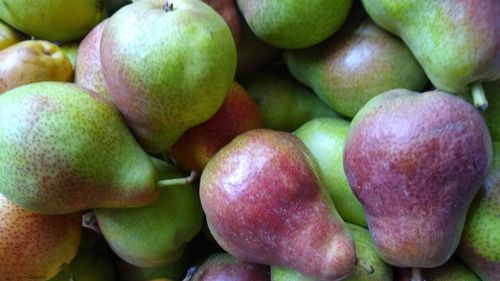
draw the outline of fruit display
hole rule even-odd
[[[451,0],[310,0],[0,0],[0,281],[466,281],[500,281],[500,0],[455,1]]]

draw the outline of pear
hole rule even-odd
[[[363,264],[358,265],[355,272],[343,281],[392,281],[393,277],[392,268],[380,259],[375,250],[368,230],[359,226],[347,223],[349,230],[353,237],[356,246],[356,250],[359,260],[363,261]],[[271,281],[319,281],[318,279],[304,275],[298,272],[283,267],[275,266],[271,266]]]
[[[498,117],[500,113],[500,80],[487,83],[484,83],[484,88],[489,105],[488,110],[484,111],[482,114],[488,126],[490,133],[492,137],[493,141],[500,141],[500,121]]]
[[[186,184],[180,184],[162,188],[160,196],[157,200],[148,205],[137,208],[126,208],[116,209],[108,208],[95,210],[97,222],[103,235],[114,252],[122,259],[134,265],[142,267],[154,267],[163,266],[176,261],[181,257],[186,245],[201,229],[203,221],[203,213],[199,200],[197,187],[194,183]],[[156,169],[158,170],[160,179],[171,179],[183,175],[175,167],[155,160]]]
[[[500,280],[500,222],[499,218],[500,212],[500,143],[496,142],[493,145],[493,159],[492,166],[483,185],[473,202],[468,212],[461,240],[456,254],[484,281],[489,281]]]
[[[370,100],[358,113],[353,120],[344,151],[344,167],[350,186],[363,207],[376,249],[383,260],[390,264],[401,267],[424,268],[436,267],[445,263],[457,248],[463,228],[467,211],[484,179],[492,158],[492,143],[486,124],[476,109],[461,98],[439,91],[418,93],[402,89],[396,89],[384,93]]]
[[[367,226],[366,220],[362,206],[351,190],[343,168],[343,154],[345,141],[349,132],[350,123],[342,119],[325,117],[311,120],[304,124],[293,133],[300,138],[311,152],[317,162],[324,180],[325,185],[336,208],[343,220],[361,226]]]
[[[36,41],[23,41],[0,51],[0,84],[0,95],[10,89],[23,85],[36,82],[47,81],[53,81],[70,82],[73,78],[73,71],[71,63],[63,51],[56,45],[47,41]]]
[[[240,39],[241,30],[240,26],[241,22],[240,18],[236,4],[234,0],[202,0],[209,5],[219,13],[224,19],[228,25],[231,31],[234,40],[237,45]]]
[[[80,45],[80,41],[73,41],[75,42],[71,42],[63,44],[59,46],[60,48],[66,55],[70,61],[72,65],[73,69],[73,71],[75,71],[76,61],[78,50],[78,49]]]
[[[488,279],[480,279],[465,265],[460,261],[458,259],[452,258],[443,265],[435,268],[423,269],[421,273],[421,277],[428,281],[483,281]],[[398,268],[394,271],[396,272],[394,281],[412,281],[412,274],[410,268]]]
[[[140,267],[130,264],[119,258],[117,258],[116,263],[117,271],[121,281],[148,281],[156,279],[161,279],[182,280],[189,268],[193,261],[193,252],[189,244],[187,248],[184,252],[180,259],[174,262],[164,266],[158,267],[149,267],[151,268]]]
[[[4,49],[12,45],[21,41],[22,39],[18,32],[11,27],[1,21],[0,22],[0,50]]]
[[[362,0],[364,7],[372,19],[383,28],[399,36],[407,45],[421,65],[434,86],[438,89],[451,93],[459,93],[472,90],[474,98],[474,104],[481,109],[485,109],[487,105],[481,85],[481,81],[490,81],[500,79],[500,53],[498,49],[500,45],[500,2],[496,0],[482,0],[472,4],[467,1],[444,0],[438,1],[427,0],[423,1],[404,0],[400,1],[382,0]]]
[[[423,90],[428,81],[426,75],[412,53],[400,39],[378,27],[370,20],[357,13],[350,17],[342,29],[328,40],[310,48],[299,50],[288,50],[284,52],[284,59],[289,70],[295,78],[312,89],[321,99],[336,111],[348,117],[353,117],[365,103],[378,94],[396,88],[404,88],[417,91]]]
[[[281,58],[282,50],[266,43],[257,38],[248,26],[245,21],[242,21],[240,40],[237,49],[237,64],[236,77],[240,79],[252,73],[268,64]]]
[[[2,280],[11,281],[27,280],[38,281],[45,281],[56,275],[67,264],[74,258],[77,253],[82,230],[80,213],[53,216],[37,214],[16,205],[0,194],[0,274]]]
[[[240,261],[228,254],[219,252],[213,254],[203,263],[190,280],[191,281],[210,281],[227,280],[250,281],[270,281],[270,271],[268,266],[251,263]]]
[[[121,111],[138,140],[147,151],[155,153],[165,153],[186,130],[208,120],[221,106],[234,78],[236,66],[236,47],[229,28],[223,19],[208,4],[195,0],[143,0],[127,5],[114,14],[102,33],[100,50],[102,69],[105,81],[113,101]]]
[[[75,83],[91,90],[106,98],[110,98],[108,90],[103,76],[100,55],[100,45],[102,33],[105,26],[108,22],[108,18],[99,24],[90,32],[87,35],[82,41],[78,49],[78,52],[75,70]]]
[[[61,272],[49,281],[68,281],[72,277],[78,281],[115,281],[115,271],[113,263],[113,256],[106,243],[95,231],[87,228],[83,228],[82,240],[76,257],[68,264],[66,270],[61,271]]]
[[[240,260],[254,263],[278,265],[292,268],[305,274],[328,280],[336,280],[347,276],[355,270],[356,258],[353,240],[351,236],[328,196],[311,154],[298,138],[289,133],[263,129],[255,129],[240,135],[218,152],[208,163],[201,177],[200,188],[200,197],[210,230],[219,245],[227,252]]]
[[[234,82],[227,95],[222,105],[215,115],[206,122],[187,130],[175,144],[171,149],[171,154],[175,161],[177,166],[186,171],[194,171],[200,174],[208,162],[216,152],[231,141],[235,137],[244,132],[254,129],[262,127],[261,115],[257,105],[244,88],[236,82]]]
[[[258,104],[263,120],[263,124],[265,128],[290,132],[295,130],[306,122],[312,119],[322,117],[338,117],[339,115],[321,100],[309,89],[305,87],[294,79],[283,66],[279,65],[258,72],[248,77],[242,81],[243,85]]]
[[[103,0],[76,0],[72,1],[62,0],[49,0],[29,2],[17,0],[0,0],[0,19],[22,32],[35,37],[51,41],[63,42],[67,42],[79,39],[83,37],[97,24],[107,16],[107,1]]]
[[[349,13],[352,4],[352,0],[330,0],[308,1],[282,0],[278,1],[242,0],[236,0],[238,6],[246,21],[254,33],[262,40],[277,47],[290,49],[305,48],[319,43],[329,37],[340,28]]]
[[[159,197],[156,181],[156,172],[150,158],[140,147],[124,123],[117,109],[111,104],[102,100],[95,94],[74,84],[57,82],[41,82],[18,87],[0,95],[0,148],[0,158],[6,161],[0,161],[0,191],[10,200],[37,213],[60,214],[70,213],[90,208],[107,207],[131,207],[145,205]]]

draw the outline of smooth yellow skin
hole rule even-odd
[[[73,79],[73,68],[71,63],[66,54],[56,45],[47,41],[30,40],[18,43],[10,47],[0,51],[0,84],[0,95],[8,90],[19,86],[36,82],[47,81],[52,81],[71,82]]]
[[[20,35],[12,28],[4,23],[0,21],[0,50],[4,49],[21,41],[22,39]]]

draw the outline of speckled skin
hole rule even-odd
[[[381,260],[374,248],[369,231],[362,227],[347,223],[347,225],[354,239],[356,247],[356,251],[359,262],[362,262],[368,266],[371,266],[374,271],[370,275],[365,269],[360,266],[358,266],[353,274],[342,280],[347,281],[393,281],[393,268]],[[271,281],[319,281],[319,279],[303,275],[300,273],[283,267],[271,266]]]
[[[235,0],[202,0],[216,10],[224,19],[228,25],[231,30],[235,43],[238,44],[240,39],[241,29],[241,22]]]
[[[229,28],[223,19],[208,5],[196,0],[171,0],[173,11],[163,11],[164,0],[143,0],[127,5],[114,14],[104,29],[101,40],[101,61],[104,77],[111,97],[126,119],[130,127],[144,148],[150,152],[165,153],[186,130],[208,120],[219,109],[233,81],[236,68],[236,47]]]
[[[400,39],[375,25],[372,21],[361,14],[357,16],[351,16],[339,32],[323,43],[303,50],[289,50],[284,52],[284,60],[292,75],[299,81],[313,89],[316,94],[326,103],[339,113],[352,118],[372,97],[389,90],[397,88],[405,88],[410,90],[421,91],[428,82],[426,75],[411,52]]]
[[[423,0],[419,1],[409,0],[394,1],[390,0],[362,0],[365,9],[373,20],[382,27],[400,36],[415,56],[436,88],[453,93],[466,91],[472,82],[496,80],[500,78],[500,2],[496,0],[482,0],[478,1],[460,0]]]
[[[475,275],[473,271],[460,261],[458,259],[452,258],[443,265],[436,268],[424,269],[422,271],[422,275],[425,279],[425,281],[485,281],[480,279]],[[412,281],[411,276],[411,268],[396,268],[394,281]]]
[[[239,9],[246,21],[257,37],[268,43],[281,48],[293,49],[309,47],[319,43],[329,37],[340,28],[349,13],[352,4],[352,0],[323,0],[307,1],[285,0],[269,0],[265,1],[255,0],[236,0]]]
[[[244,20],[243,19],[241,26],[241,32],[240,41],[237,47],[237,65],[236,76],[238,80],[252,73],[266,65],[281,58],[282,56],[282,50],[266,43],[257,38],[253,33]]]
[[[0,50],[4,49],[22,40],[22,39],[15,29],[14,29],[6,24],[4,22],[0,21]]]
[[[198,190],[195,182],[191,184],[162,187],[160,197],[153,202],[145,206],[136,208],[106,209],[96,209],[95,213],[101,232],[114,252],[122,259],[134,265],[144,267],[156,267],[163,266],[176,261],[181,257],[186,245],[201,229],[203,222],[203,214],[198,195]],[[155,160],[155,165],[159,175],[159,179],[170,179],[185,176],[174,167]]]
[[[260,71],[249,76],[241,82],[258,105],[262,115],[264,128],[291,132],[295,130],[311,119],[322,117],[339,117],[337,113],[321,100],[308,88],[301,84],[292,77],[284,66],[273,66]]]
[[[70,61],[63,51],[56,45],[48,41],[34,40],[29,40],[18,43],[10,47],[0,51],[0,95],[10,89],[26,84],[44,81],[54,81],[69,82],[73,80],[73,69]]]
[[[235,137],[249,130],[263,127],[261,115],[258,106],[243,87],[235,81],[229,91],[221,107],[214,116],[207,121],[186,131],[170,150],[172,156],[175,160],[177,166],[186,171],[195,171],[200,174],[208,162],[216,152],[226,145]]]
[[[100,41],[104,27],[108,22],[108,18],[99,24],[82,40],[78,49],[75,70],[75,83],[91,90],[101,95],[106,98],[110,98],[102,72],[100,57]]]
[[[343,156],[345,141],[350,129],[350,123],[342,119],[325,117],[311,120],[305,123],[293,133],[301,139],[311,152],[317,162],[323,177],[325,185],[336,208],[344,221],[367,227],[367,223],[362,206],[351,190],[344,171],[343,164]]]
[[[119,113],[114,106],[99,99],[96,95],[74,84],[57,82],[42,82],[19,87],[0,95],[0,148],[0,158],[9,160],[0,162],[0,191],[10,200],[37,213],[56,214],[64,214],[97,207],[131,207],[145,205],[157,198],[159,193],[156,187],[156,172],[148,156],[140,147],[123,122]]]
[[[485,181],[483,186],[473,202],[468,212],[463,232],[459,246],[457,250],[457,255],[469,265],[483,281],[493,281],[500,280],[500,143],[493,143],[493,159],[492,166]]]
[[[32,1],[28,2],[16,0],[0,0],[0,18],[18,30],[35,37],[56,42],[66,42],[76,40],[83,37],[97,24],[108,15],[107,8],[107,1],[101,0],[54,0]]]
[[[482,118],[474,107],[460,98],[438,91],[426,92],[421,94],[402,89],[396,89],[382,94],[372,99],[354,118],[344,151],[344,167],[351,188],[363,206],[377,251],[386,262],[401,267],[436,267],[447,261],[457,247],[463,228],[467,211],[484,179],[492,158],[492,147],[490,135]]]
[[[208,163],[201,177],[200,196],[210,230],[219,245],[227,252],[241,260],[257,263],[279,265],[292,268],[309,275],[328,280],[338,280],[352,273],[355,268],[356,255],[352,238],[330,199],[319,176],[316,172],[318,168],[307,149],[298,138],[289,133],[262,129],[256,129],[240,135],[216,154]]]
[[[232,256],[226,253],[214,253],[202,264],[190,281],[270,281],[270,271],[269,266],[250,263],[238,260]]]
[[[64,264],[69,263],[77,253],[80,241],[82,228],[81,215],[77,213],[65,215],[53,216],[35,214],[12,203],[0,194],[0,275],[2,281],[46,281],[58,273]]]

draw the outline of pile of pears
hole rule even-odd
[[[500,281],[500,1],[494,0],[461,1],[445,0],[316,0],[310,1],[288,0],[0,0],[0,279],[7,281],[228,281]]]

